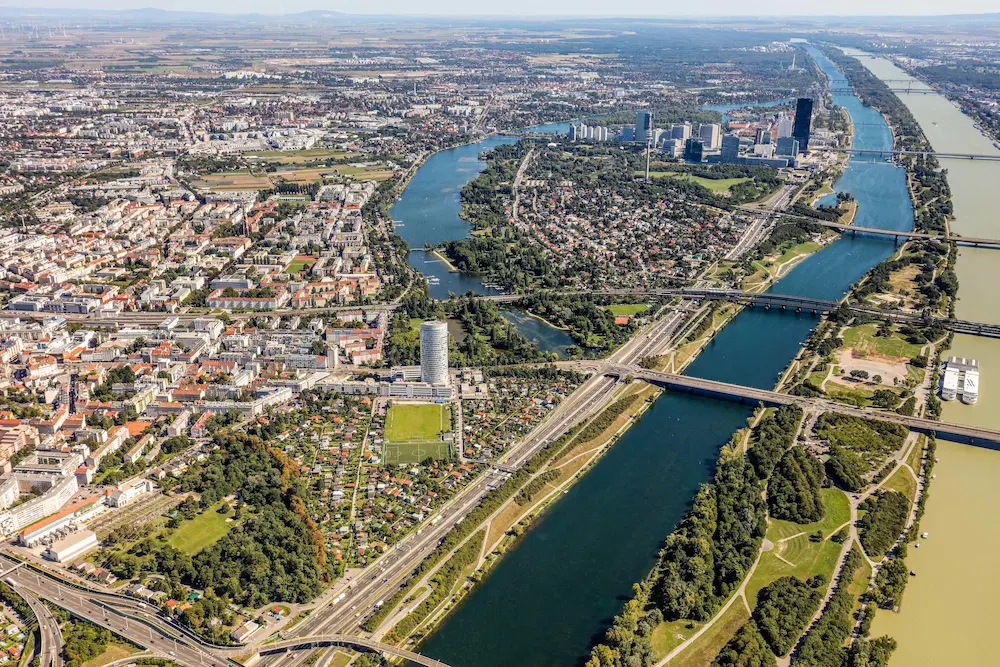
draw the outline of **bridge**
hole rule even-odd
[[[1000,325],[989,323],[969,321],[946,317],[926,316],[922,313],[894,310],[885,310],[842,302],[779,294],[767,292],[761,293],[747,292],[740,290],[683,288],[674,290],[661,290],[661,295],[671,295],[689,299],[728,301],[751,307],[760,306],[767,308],[776,307],[784,310],[793,309],[797,312],[805,311],[820,314],[828,313],[842,306],[855,313],[864,314],[902,324],[929,325],[939,325],[954,332],[995,338],[1000,338]]]
[[[913,94],[938,94],[936,90],[931,89],[904,87],[890,87],[889,91],[894,93]],[[829,89],[831,93],[848,94],[855,94],[856,91],[852,88],[848,87],[838,87]]]
[[[768,406],[778,406],[795,404],[804,407],[899,424],[911,430],[927,434],[934,434],[943,438],[971,444],[1000,445],[1000,431],[992,429],[938,421],[889,412],[861,409],[826,399],[798,396],[711,380],[645,369],[637,366],[609,364],[600,368],[603,373],[619,377],[629,376],[672,389],[754,404],[761,403]]]
[[[995,161],[1000,161],[1000,152],[993,154],[981,154],[950,152],[942,152],[915,150],[891,150],[844,148],[825,148],[828,150],[856,155],[893,156],[905,155],[928,156],[932,156],[944,159],[961,159]]]
[[[994,239],[949,235],[931,234],[910,230],[890,230],[866,227],[850,224],[845,224],[797,214],[777,211],[765,211],[778,217],[819,225],[843,232],[849,232],[855,235],[859,232],[868,235],[892,237],[897,241],[901,238],[905,239],[938,241],[947,243],[952,242],[977,247],[1000,248],[1000,240]],[[735,210],[758,214],[765,212],[760,209],[748,206],[734,206]]]
[[[334,646],[346,646],[384,654],[404,659],[410,662],[427,667],[449,667],[441,661],[426,657],[420,654],[376,641],[349,635],[327,634],[290,639],[259,646],[257,656],[288,651],[298,649],[310,649]],[[251,664],[255,661],[251,659],[247,664]]]

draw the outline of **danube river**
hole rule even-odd
[[[720,448],[751,414],[747,406],[683,394],[666,393],[564,497],[550,507],[518,544],[421,647],[422,652],[456,667],[568,667],[582,662],[631,593],[631,584],[642,579],[653,565],[658,548],[683,515],[698,485],[708,480]],[[814,318],[775,311],[745,310],[723,330],[689,368],[688,374],[770,388],[815,325]],[[893,242],[879,239],[843,237],[804,261],[776,285],[775,291],[826,299],[839,297],[871,267],[894,252]],[[912,210],[903,171],[888,163],[853,160],[836,187],[852,193],[860,205],[858,225],[901,230],[912,228]],[[835,102],[846,107],[858,125],[855,146],[882,150],[891,146],[891,134],[879,114],[862,106],[853,95],[835,95]],[[843,81],[831,63],[815,51],[810,51],[830,77]]]
[[[891,667],[916,667],[926,665],[995,665],[998,660],[992,638],[995,631],[996,600],[1000,598],[1000,578],[997,574],[996,555],[1000,549],[1000,486],[1000,451],[940,441],[935,477],[930,486],[930,499],[920,528],[930,534],[918,549],[909,548],[907,564],[918,575],[910,580],[899,614],[880,610],[873,625],[873,634],[890,634],[900,644],[892,659]],[[951,228],[958,234],[1000,239],[1000,224],[996,216],[995,187],[1000,181],[1000,161],[943,160],[953,195],[955,218]],[[1000,153],[976,128],[974,122],[950,101],[938,94],[900,95],[936,150],[995,155]],[[1000,340],[956,335],[950,354],[979,358],[982,369],[982,387],[979,402],[969,407],[956,401],[945,403],[944,416],[946,420],[1000,428]],[[1000,293],[994,288],[1000,278],[1000,250],[961,248],[957,268],[960,284],[958,317],[1000,323]],[[910,79],[907,74],[884,59],[863,57],[862,62],[881,79]]]

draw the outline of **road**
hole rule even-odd
[[[13,590],[28,603],[35,615],[39,625],[40,642],[39,653],[41,667],[60,667],[63,663],[61,656],[63,642],[59,624],[50,610],[33,594],[19,586],[15,586]]]
[[[121,596],[76,588],[26,567],[20,567],[4,577],[20,594],[26,592],[35,597],[44,599],[82,618],[113,631],[138,645],[192,667],[227,667],[231,664],[227,657],[189,637],[175,625],[166,621],[155,609],[137,600],[131,600]],[[19,562],[4,554],[0,558],[0,565],[5,569]]]
[[[733,260],[738,259],[751,248],[757,245],[771,230],[778,216],[774,214],[787,207],[793,198],[798,186],[794,185],[786,185],[764,206],[759,208],[751,207],[739,207],[743,211],[755,214],[757,216],[738,241],[725,255],[725,260]]]
[[[418,534],[412,533],[344,586],[335,586],[317,601],[320,606],[287,635],[298,637],[329,634],[349,634],[357,631],[365,619],[376,609],[375,605],[391,596],[413,570],[427,557],[459,520],[479,504],[492,485],[507,479],[505,474],[491,471],[467,487],[440,512],[442,519],[436,524],[425,523]],[[551,415],[513,448],[501,461],[505,469],[518,469],[538,451],[574,425],[596,414],[610,402],[618,386],[614,379],[601,375],[595,375],[589,379],[555,409]],[[673,312],[643,329],[612,355],[609,360],[618,364],[635,364],[644,357],[655,353],[677,332],[687,313],[683,310]],[[308,659],[309,651],[303,651],[290,661],[281,662],[281,667],[296,667]],[[276,665],[282,656],[261,657],[267,664]],[[329,606],[330,601],[342,593],[346,596],[334,606]],[[694,311],[695,304],[684,304]]]

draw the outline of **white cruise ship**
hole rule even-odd
[[[957,368],[950,367],[946,367],[942,378],[941,391],[941,399],[947,401],[953,400],[957,397],[959,384],[959,372]]]
[[[975,404],[978,399],[979,371],[970,369],[965,372],[962,393],[962,402],[969,404]]]

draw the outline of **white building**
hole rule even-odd
[[[49,560],[61,563],[67,562],[99,546],[96,534],[89,530],[79,530],[53,543],[42,553],[43,557]]]
[[[441,321],[428,321],[422,323],[420,333],[421,355],[420,365],[422,382],[433,384],[442,384],[448,382],[448,349],[449,335],[446,323]]]
[[[721,146],[721,125],[717,124],[708,124],[702,123],[699,128],[699,137],[702,141],[706,149],[719,149]]]

